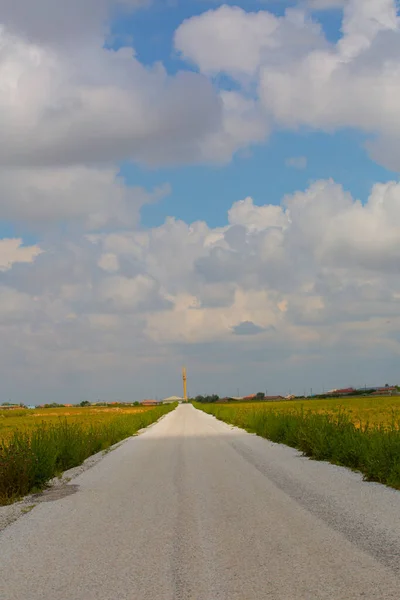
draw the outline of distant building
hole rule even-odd
[[[356,389],[358,390],[356,391],[361,391],[368,390],[366,391],[372,390],[377,392],[392,391],[396,391],[398,387],[394,386],[365,386],[361,388]]]
[[[170,396],[172,397],[165,398],[162,402],[162,404],[171,404],[177,402],[182,402],[184,399],[180,397],[176,396]]]
[[[394,386],[387,386],[389,387],[377,388],[374,392],[373,391],[371,395],[381,396],[382,395],[392,395],[397,393],[397,388]]]
[[[146,399],[141,402],[142,406],[156,406],[160,404],[157,400]]]
[[[348,395],[356,391],[354,388],[350,387],[350,388],[337,389],[331,390],[326,393],[326,395],[338,396],[343,395]]]

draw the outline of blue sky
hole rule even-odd
[[[160,185],[164,182],[170,182],[173,192],[157,204],[146,206],[142,209],[142,224],[148,227],[160,225],[166,217],[174,215],[188,222],[204,219],[211,227],[222,226],[226,223],[226,214],[233,203],[250,195],[256,204],[279,204],[284,195],[305,189],[314,180],[332,178],[338,182],[355,197],[365,203],[374,183],[393,180],[397,175],[372,161],[363,147],[364,135],[352,131],[344,131],[332,134],[310,132],[298,133],[286,133],[276,132],[265,145],[252,147],[248,157],[236,155],[230,164],[223,166],[196,166],[152,171],[126,165],[121,169],[128,182],[135,182],[147,186]],[[287,158],[305,156],[307,160],[307,167],[299,169],[284,164]]]

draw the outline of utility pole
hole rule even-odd
[[[183,366],[182,371],[183,389],[184,401],[187,402],[187,381],[186,368],[184,367]]]

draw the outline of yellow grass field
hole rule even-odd
[[[0,505],[8,504],[32,491],[43,489],[49,480],[65,471],[83,463],[89,456],[108,449],[115,444],[138,433],[142,429],[147,427],[175,408],[176,404],[148,407],[137,406],[89,407],[52,407],[34,410],[4,409],[0,410]]]
[[[0,409],[0,441],[6,439],[17,429],[23,431],[29,430],[42,423],[53,424],[58,423],[61,419],[71,423],[90,424],[106,422],[110,417],[131,414],[137,414],[151,410],[152,407],[135,407],[130,406],[126,407],[71,407],[49,408],[36,409],[36,410]]]
[[[333,414],[340,412],[345,412],[350,416],[353,423],[358,427],[364,428],[367,423],[372,426],[376,425],[389,426],[394,422],[398,425],[400,421],[400,396],[390,396],[356,397],[351,397],[322,399],[306,399],[276,402],[237,402],[229,404],[230,407],[237,406],[238,410],[272,410],[282,412],[290,412],[303,409],[306,412],[310,412],[322,414],[326,413]]]

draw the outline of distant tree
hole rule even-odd
[[[219,396],[214,394],[215,395],[203,396],[200,395],[195,398],[195,401],[201,403],[213,403],[218,401],[219,400]]]
[[[256,399],[259,400],[263,400],[265,398],[265,394],[262,392],[258,392],[256,395]]]
[[[388,383],[386,383],[385,385],[385,389],[386,388],[390,387]]]
[[[136,401],[132,404],[134,404],[134,406],[140,406],[140,402]]]
[[[90,406],[91,404],[90,402],[86,400],[87,401],[82,401],[79,406],[83,407]]]

